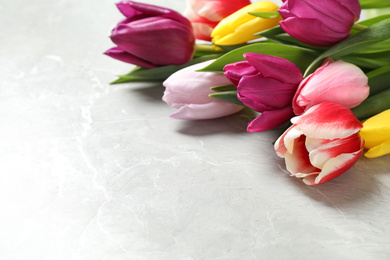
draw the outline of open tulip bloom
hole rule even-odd
[[[291,175],[303,179],[304,184],[315,185],[328,181],[342,174],[354,165],[363,152],[364,142],[363,138],[359,135],[359,131],[362,127],[361,123],[350,110],[340,105],[328,102],[324,102],[312,107],[302,115],[290,119],[293,124],[275,143],[275,150],[277,155],[285,159],[287,169]]]
[[[127,0],[122,0],[116,5],[125,18],[114,27],[109,38],[117,45],[104,53],[111,57],[137,66],[112,83],[139,82],[161,82],[165,89],[162,100],[174,109],[169,118],[188,120],[212,119],[232,115],[246,107],[257,114],[247,125],[247,132],[280,131],[287,128],[274,144],[275,153],[285,160],[286,168],[290,175],[300,179],[307,185],[315,185],[327,182],[349,170],[363,154],[368,158],[376,158],[390,153],[390,14],[370,17],[373,13],[367,13],[368,20],[359,21],[362,8],[382,8],[390,5],[387,1],[371,0],[283,0],[280,7],[271,1],[229,0],[186,0],[187,6],[183,14],[166,8]],[[197,40],[209,41],[202,45]]]

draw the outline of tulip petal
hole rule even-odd
[[[150,69],[156,67],[155,65],[149,62],[131,54],[123,50],[119,47],[115,47],[110,49],[103,53],[113,58],[127,63],[133,64],[139,66],[143,68]]]
[[[221,117],[233,114],[244,108],[235,104],[218,100],[216,100],[209,103],[201,104],[184,104],[178,108],[178,110],[171,114],[170,118],[178,119],[191,120],[212,119]]]
[[[370,149],[377,146],[385,140],[390,139],[390,109],[382,112],[368,119],[363,123],[363,127],[360,131],[360,133],[366,141],[365,147]]]
[[[376,158],[390,153],[390,139],[383,141],[378,145],[368,150],[364,155],[368,158]]]
[[[266,111],[264,112],[248,124],[247,131],[250,132],[260,132],[269,130],[277,127],[288,121],[294,114],[292,108],[288,106],[284,108],[276,110]]]
[[[236,86],[238,86],[239,82],[242,77],[251,75],[255,75],[259,73],[257,70],[246,61],[239,61],[241,62],[237,62],[225,65],[224,69],[225,73],[224,73],[227,78]]]
[[[237,88],[238,92],[238,99],[244,103],[248,107],[256,111],[261,112],[283,108],[291,104],[297,86],[292,84],[283,83],[279,81],[272,78],[265,78],[258,74],[254,75],[246,76],[241,79]]]
[[[362,154],[363,148],[353,153],[341,154],[336,157],[329,159],[325,164],[322,170],[314,180],[314,182],[312,178],[303,179],[304,183],[308,185],[315,185],[326,182],[332,179],[337,177],[351,168],[355,164]]]
[[[243,56],[256,70],[260,72],[263,77],[273,78],[281,82],[297,85],[302,81],[302,73],[300,69],[293,63],[286,59],[280,57],[267,55],[256,53],[245,53]]]
[[[316,104],[323,102],[331,102],[343,105],[348,108],[352,108],[358,105],[368,97],[369,93],[369,88],[367,87],[368,79],[367,77],[361,69],[355,65],[340,60],[335,62],[330,62],[327,60],[323,65],[312,74],[307,77],[299,86],[294,98],[293,106],[295,114],[300,114],[307,109]]]
[[[337,32],[333,30],[325,25],[320,21],[316,19],[291,17],[281,21],[279,23],[283,30],[287,32],[293,37],[298,40],[304,43],[315,46],[331,46],[340,41],[346,38],[350,35],[349,31],[347,32]],[[307,36],[310,35],[310,37]]]
[[[320,139],[306,138],[306,147],[309,153],[310,161],[312,165],[318,168],[322,169],[327,161],[341,154],[348,153],[352,153],[362,149],[364,142],[357,132],[356,134],[350,136],[346,138],[329,140],[325,139]]]
[[[308,137],[313,138],[332,139],[348,137],[359,131],[362,127],[361,123],[354,115],[352,111],[338,104],[328,102],[324,102],[312,107],[302,115],[292,118],[291,121],[294,124],[298,124],[302,132]]]
[[[285,161],[287,170],[292,174],[290,175],[300,178],[310,175],[314,174],[318,174],[321,170],[313,166],[310,162],[309,158],[309,154],[305,146],[305,138],[303,135],[294,140],[294,149],[292,153],[285,153]]]
[[[161,65],[172,64],[179,65],[188,62],[192,57],[193,47],[193,43],[195,39],[191,30],[182,24],[173,20],[162,18],[152,17],[130,23],[121,23],[114,29],[111,36],[111,40],[122,49],[130,53],[136,53],[137,57],[144,60],[147,60],[156,65]],[[156,48],[156,42],[160,43]]]

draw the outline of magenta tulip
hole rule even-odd
[[[292,101],[297,88],[302,79],[302,72],[298,67],[289,61],[283,58],[255,53],[248,53],[244,54],[245,61],[229,64],[224,67],[225,74],[237,88],[238,92],[238,99],[246,106],[262,114],[248,124],[247,131],[252,132],[256,132],[265,131],[276,127],[286,122],[293,116]]]
[[[354,23],[359,19],[361,10],[359,0],[346,0],[342,1],[338,0],[328,0],[324,1],[316,0],[283,0],[284,4],[279,8],[279,13],[285,19],[279,23],[283,30],[298,40],[309,45],[320,46],[331,46],[340,41],[346,38],[350,35],[350,31]]]
[[[211,33],[213,29],[221,20],[229,15],[251,3],[250,0],[187,0],[187,7],[184,14],[192,23],[194,29],[195,37],[201,40],[211,41]]]
[[[172,10],[156,6],[129,1],[122,1],[117,4],[118,10],[127,18],[117,24],[117,25],[112,31],[110,38],[117,46],[105,52],[105,54],[113,58],[145,68],[152,68],[165,65],[180,65],[189,62],[193,57],[195,39],[190,21],[186,18],[178,13]]]
[[[314,185],[326,182],[340,175],[352,167],[362,154],[364,146],[364,140],[360,137],[358,132],[362,127],[361,123],[350,110],[338,104],[328,102],[324,102],[312,107],[302,115],[290,119],[293,124],[275,143],[275,150],[277,155],[285,159],[286,167],[290,174],[298,178],[302,178],[304,183],[310,185]]]
[[[229,84],[230,82],[223,74],[207,72],[196,72],[200,69],[203,68],[215,60],[211,60],[187,67],[174,73],[162,83],[166,87],[163,97],[163,101],[167,102],[172,107],[178,109],[178,110],[170,115],[171,118],[192,120],[217,118],[233,114],[241,110],[244,107],[228,102],[219,100],[209,97],[209,94],[216,93],[210,89],[211,87]]]
[[[334,61],[328,58],[321,67],[318,68],[315,72],[304,79],[299,86],[293,100],[293,107],[295,115],[299,115],[311,107],[322,102],[331,102],[340,104],[348,108],[352,108],[358,105],[366,99],[369,95],[368,78],[360,68],[352,64],[340,60]]]

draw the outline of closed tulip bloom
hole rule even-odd
[[[238,10],[250,4],[250,0],[186,0],[187,7],[183,15],[188,18],[191,22],[193,26],[196,39],[211,41],[211,33],[214,27],[224,18],[228,16]]]
[[[248,124],[247,131],[252,132],[259,132],[268,130],[276,127],[286,122],[293,116],[292,101],[297,88],[302,79],[302,72],[296,65],[285,59],[280,57],[260,54],[256,53],[247,53],[243,56],[247,60],[230,64],[224,67],[225,74],[237,88],[238,94],[238,99],[246,106],[256,111],[261,113],[258,117]]]
[[[364,140],[358,133],[362,127],[361,123],[350,110],[338,104],[328,102],[324,102],[312,107],[302,115],[291,119],[293,125],[283,133],[275,143],[274,147],[278,156],[285,159],[286,167],[291,176],[303,179],[303,182],[308,185],[314,185],[326,182],[340,175],[352,167],[363,153]]]
[[[165,65],[179,65],[189,62],[193,57],[195,39],[190,21],[186,18],[178,13],[172,10],[156,6],[129,1],[122,1],[117,4],[118,10],[127,18],[118,23],[112,31],[110,38],[117,46],[105,52],[105,54],[113,58],[145,68],[152,68]]]
[[[342,1],[338,0],[328,0],[324,1],[314,0],[281,0],[285,3],[279,8],[279,13],[285,19],[279,23],[283,30],[298,40],[304,43],[315,46],[331,46],[340,41],[346,38],[350,35],[350,31],[354,23],[359,19],[361,10],[359,0],[346,0]]]
[[[368,119],[363,123],[363,127],[360,132],[361,136],[365,139],[366,143],[365,144],[365,148],[370,149],[364,155],[369,158],[374,158],[382,156],[390,153],[390,110],[386,110]]]
[[[219,100],[209,97],[209,94],[216,93],[210,89],[211,87],[229,84],[230,82],[223,74],[207,72],[197,72],[196,70],[203,68],[215,60],[211,60],[187,67],[174,73],[162,83],[166,87],[163,97],[163,101],[167,102],[172,107],[178,109],[178,110],[170,115],[171,118],[180,119],[192,120],[217,118],[233,114],[241,110],[244,107],[228,102]]]
[[[268,1],[261,1],[246,6],[225,18],[215,27],[211,35],[213,43],[217,45],[238,45],[259,38],[252,34],[277,26],[281,17],[269,18],[267,19],[253,16],[247,12],[273,12],[278,10],[279,6],[272,2]]]
[[[331,102],[340,104],[348,108],[352,108],[358,105],[366,99],[369,95],[368,78],[360,68],[352,64],[340,60],[332,61],[329,57],[320,68],[318,68],[315,72],[304,79],[300,84],[294,97],[293,104],[294,114],[299,115],[311,107],[322,102]]]

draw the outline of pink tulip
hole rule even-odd
[[[328,102],[324,102],[312,107],[302,115],[291,119],[293,125],[283,133],[283,135],[276,141],[274,149],[279,157],[285,158],[286,167],[290,174],[298,178],[302,178],[304,183],[310,185],[314,185],[326,182],[340,175],[352,167],[356,162],[363,152],[364,140],[360,137],[358,132],[362,127],[361,123],[350,110],[341,105]]]
[[[105,54],[113,58],[142,67],[147,69],[165,65],[180,65],[188,62],[193,58],[195,38],[190,21],[180,14],[172,10],[157,6],[134,2],[125,0],[117,3],[117,7],[126,18],[122,21],[118,23],[112,31],[110,38],[117,46],[106,51]]]
[[[215,60],[211,60],[187,67],[174,73],[162,83],[166,87],[163,97],[163,101],[167,102],[172,107],[178,109],[178,110],[170,115],[171,118],[180,119],[192,120],[217,118],[233,114],[241,110],[244,107],[228,102],[219,100],[209,97],[209,94],[216,93],[209,88],[215,86],[219,86],[229,84],[230,82],[223,74],[207,72],[197,72],[196,70],[203,68]]]
[[[348,108],[352,108],[358,105],[369,96],[368,78],[360,68],[352,64],[340,60],[334,61],[328,58],[321,67],[318,68],[315,72],[304,79],[300,84],[294,97],[293,104],[294,114],[299,115],[311,107],[322,102],[333,102],[344,106]]]
[[[279,23],[283,30],[298,40],[309,45],[320,46],[331,46],[340,41],[346,38],[350,35],[350,31],[354,23],[359,19],[361,10],[359,0],[346,0],[342,1],[338,0],[328,0],[324,1],[316,0],[283,0],[284,4],[279,8],[279,13],[285,19]]]
[[[250,0],[187,0],[187,7],[184,14],[192,23],[194,29],[195,37],[201,40],[212,41],[210,36],[213,29],[221,20],[229,15],[251,3]]]
[[[293,116],[292,101],[297,88],[302,79],[302,73],[298,67],[286,59],[275,56],[266,55],[255,53],[248,53],[244,54],[245,61],[229,64],[224,67],[225,74],[237,88],[238,92],[238,99],[246,106],[262,114],[248,124],[247,132],[256,132],[265,131],[276,127],[286,122]]]

